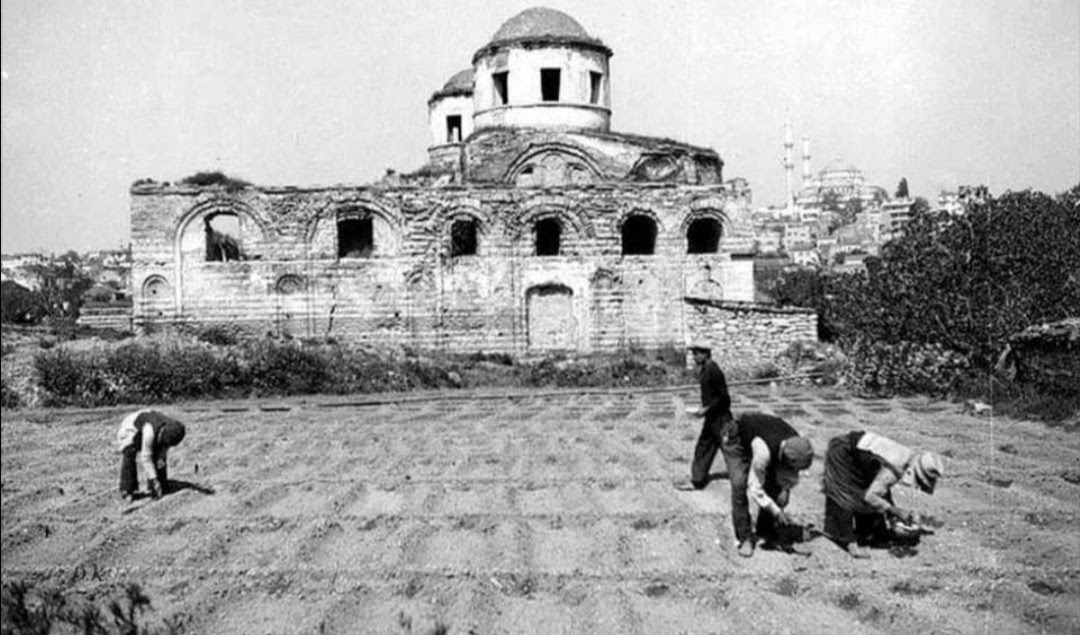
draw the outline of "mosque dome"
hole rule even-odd
[[[434,93],[429,101],[433,101],[444,97],[457,96],[471,96],[473,92],[474,78],[474,70],[471,68],[467,68],[456,73],[447,80],[441,89]]]
[[[533,7],[518,14],[504,22],[492,38],[492,42],[530,38],[556,37],[586,39],[591,39],[585,29],[572,17],[562,12],[553,9],[542,7]]]
[[[504,22],[488,43],[477,52],[477,57],[485,52],[508,44],[529,43],[576,44],[598,49],[610,55],[611,51],[602,41],[589,35],[587,31],[572,17],[560,11],[544,7],[534,7],[525,10]]]

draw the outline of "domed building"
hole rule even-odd
[[[427,99],[431,138],[427,163],[417,170],[367,185],[310,188],[254,186],[234,183],[136,183],[132,188],[132,231],[137,325],[229,322],[258,331],[466,352],[612,351],[630,347],[683,346],[702,309],[687,300],[721,302],[753,300],[752,262],[731,257],[749,231],[750,190],[744,179],[723,180],[723,161],[714,150],[667,139],[612,131],[611,48],[564,12],[534,7],[509,18],[472,56],[470,65],[452,76]],[[774,337],[768,346],[784,347],[790,337]],[[219,249],[227,233],[232,249]]]

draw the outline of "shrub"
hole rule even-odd
[[[233,192],[238,191],[250,186],[251,184],[245,180],[229,176],[219,171],[201,171],[180,180],[182,184],[204,187],[219,185],[224,186],[228,192]]]
[[[0,378],[0,407],[7,409],[10,408],[17,408],[21,406],[21,399],[17,391],[12,388],[4,378]]]
[[[214,325],[203,329],[197,332],[196,337],[200,341],[217,346],[229,346],[236,345],[240,339],[235,329],[231,329],[227,327],[218,325]]]
[[[918,393],[943,396],[949,393],[955,383],[970,367],[966,356],[936,344],[921,344],[910,342],[895,343],[858,339],[848,348],[849,364],[845,373],[845,381],[858,392],[881,395]]]

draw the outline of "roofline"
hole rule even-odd
[[[515,47],[528,48],[532,46],[557,45],[562,46],[571,46],[589,49],[605,54],[609,57],[613,56],[613,51],[600,40],[592,38],[584,38],[576,36],[542,35],[544,36],[526,36],[492,41],[478,49],[472,57],[472,64],[476,64],[477,60],[486,55],[496,53],[499,49]]]

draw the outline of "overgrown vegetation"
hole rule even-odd
[[[40,351],[34,358],[34,366],[44,405],[89,407],[133,403],[157,403],[196,398],[236,398],[316,394],[344,394],[469,387],[621,387],[670,385],[694,381],[685,368],[685,358],[670,351],[626,353],[618,356],[552,357],[522,363],[505,354],[424,357],[407,350],[377,352],[333,343],[270,339],[239,339],[224,328],[214,327],[194,337],[128,342],[116,346],[77,351],[61,346]]]
[[[997,357],[1005,347],[1009,337],[1027,327],[1076,315],[1080,306],[1080,184],[1057,198],[1033,191],[1011,192],[994,199],[983,187],[963,190],[967,211],[957,217],[923,211],[916,214],[901,237],[884,245],[880,259],[869,262],[866,273],[830,275],[804,270],[784,274],[771,289],[773,297],[784,304],[814,307],[819,313],[821,338],[839,343],[851,360],[848,378],[854,388],[871,392],[919,392],[942,393],[961,385],[972,388],[987,381]]]
[[[159,625],[152,624],[148,613],[152,611],[151,601],[137,584],[128,584],[114,597],[106,599],[103,606],[80,598],[74,598],[55,588],[34,586],[24,582],[5,582],[0,593],[0,632],[16,634],[60,635],[80,633],[98,635],[163,635],[183,632],[183,617],[163,620]]]
[[[203,187],[216,186],[223,186],[227,191],[234,192],[250,187],[250,183],[242,179],[229,176],[219,171],[201,171],[181,179],[181,183],[188,185]]]

